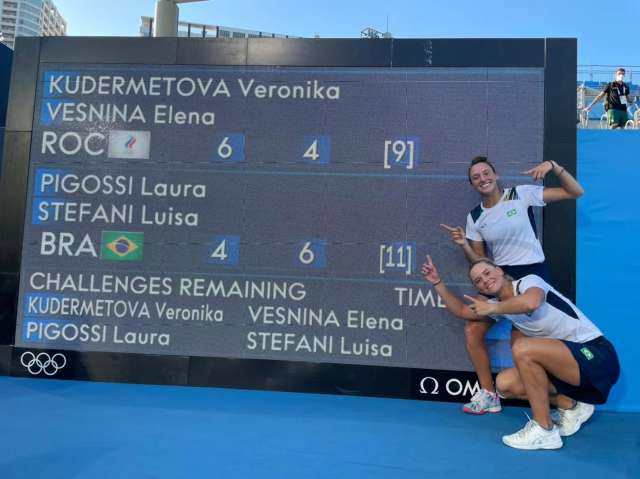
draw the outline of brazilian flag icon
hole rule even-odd
[[[109,261],[141,261],[143,257],[143,251],[144,233],[113,231],[103,231],[101,238],[101,259]]]

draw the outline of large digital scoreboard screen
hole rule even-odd
[[[439,223],[461,224],[479,199],[468,184],[467,165],[475,155],[489,155],[506,183],[528,182],[518,174],[541,161],[543,132],[543,69],[465,69],[395,70],[371,69],[144,67],[50,64],[41,73],[32,146],[16,345],[63,349],[359,363],[437,369],[469,367],[461,332],[462,323],[452,318],[433,289],[420,278],[418,265],[431,253],[450,284],[467,287],[467,267],[460,249],[451,244]]]
[[[190,358],[202,361],[231,360],[240,386],[277,387],[278,380],[246,379],[251,368],[284,365],[275,376],[304,371],[329,371],[332,377],[364,371],[347,367],[373,367],[377,376],[387,371],[473,371],[464,346],[463,322],[449,314],[434,289],[420,277],[419,267],[430,253],[448,284],[462,293],[472,293],[465,257],[440,224],[465,225],[466,215],[480,200],[469,184],[467,170],[473,156],[488,156],[496,167],[503,187],[532,182],[523,172],[554,153],[549,147],[549,73],[544,64],[438,66],[436,60],[423,67],[281,65],[277,63],[228,65],[137,62],[64,61],[60,60],[37,63],[26,172],[15,333],[14,374],[26,374],[23,351],[51,350],[78,360],[88,371],[91,354],[108,353],[116,369],[116,358]],[[494,367],[509,364],[509,325],[497,325],[488,337]],[[546,240],[547,219],[537,212],[538,231]],[[302,376],[282,388],[306,390]],[[83,377],[77,366],[67,377]]]

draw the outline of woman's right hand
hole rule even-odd
[[[459,246],[465,246],[468,242],[466,236],[465,231],[461,226],[456,227],[452,227],[445,224],[441,224],[439,225],[448,231],[451,241]]]
[[[433,263],[430,255],[426,255],[426,260],[423,264],[421,270],[424,279],[429,282],[433,284],[437,283],[441,281],[439,275],[438,271]]]

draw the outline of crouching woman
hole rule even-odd
[[[502,440],[508,446],[521,449],[556,449],[562,447],[562,437],[574,434],[593,413],[595,404],[605,403],[611,388],[619,378],[619,363],[614,347],[597,327],[570,301],[537,275],[527,275],[516,281],[504,274],[503,270],[488,259],[482,258],[472,263],[469,273],[471,281],[482,296],[475,297],[465,296],[468,304],[449,290],[440,277],[429,255],[422,267],[423,278],[432,284],[451,313],[464,320],[508,319],[521,334],[512,343],[512,351],[515,367],[501,371],[495,381],[500,396],[529,400],[533,417],[519,432],[503,436]],[[552,421],[549,404],[557,406],[557,417]]]

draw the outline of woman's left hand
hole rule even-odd
[[[489,316],[495,312],[495,304],[491,303],[486,300],[480,300],[476,298],[466,295],[463,296],[469,302],[468,306],[475,314],[481,317]]]
[[[535,180],[541,180],[555,167],[551,161],[543,161],[542,163],[531,169],[523,172],[523,174],[529,175]]]

